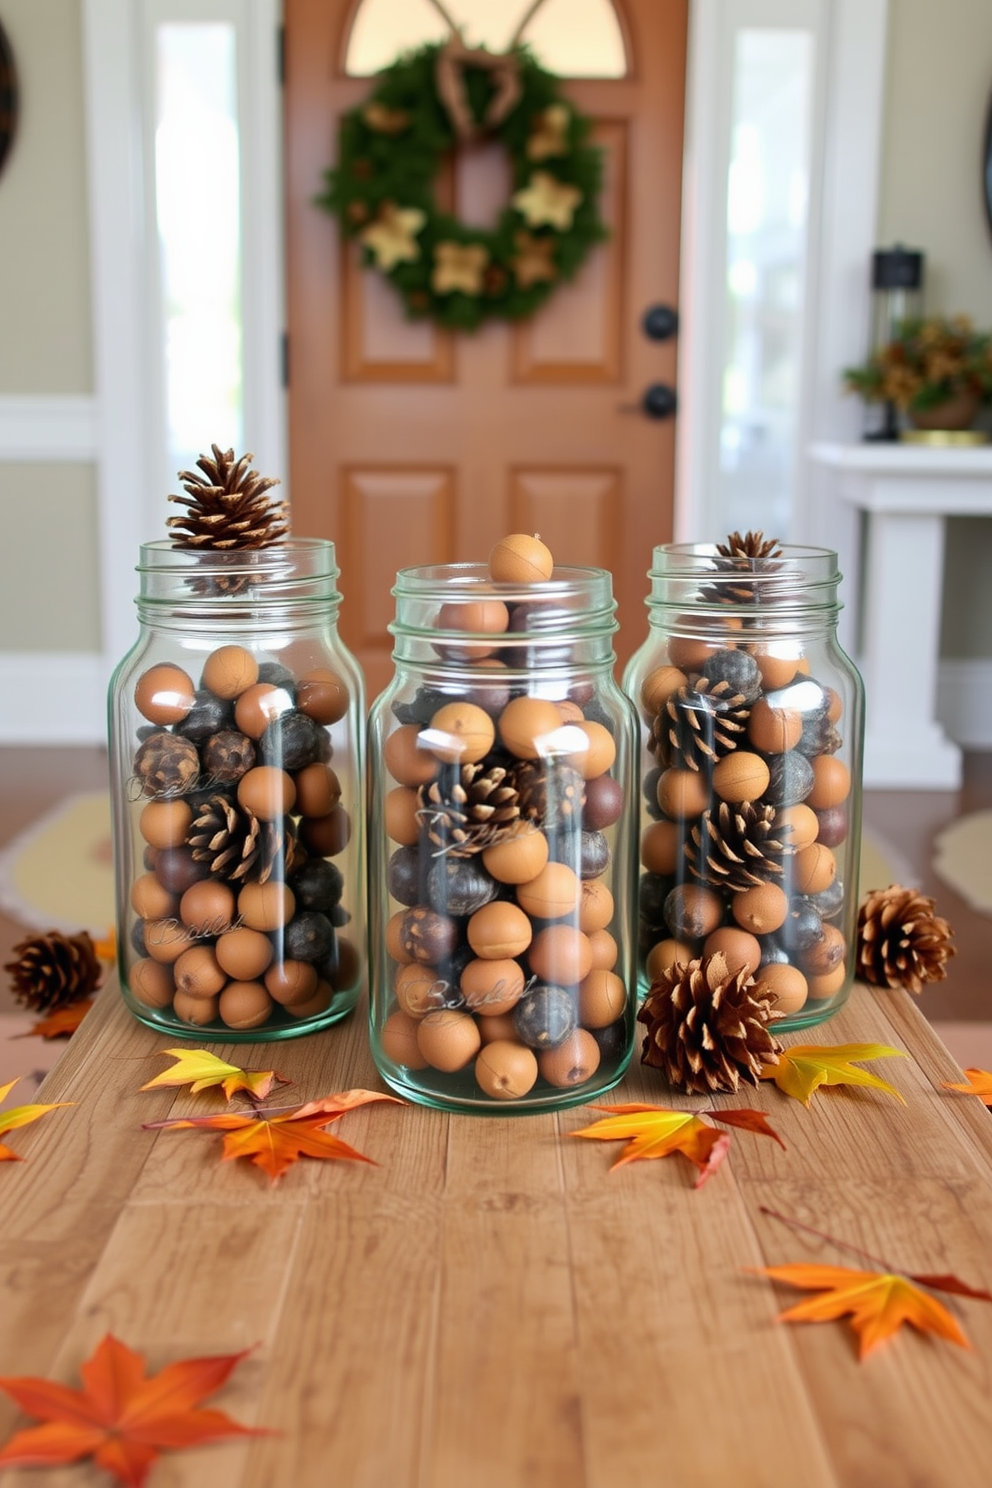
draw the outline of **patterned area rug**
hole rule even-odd
[[[992,810],[983,810],[960,818],[949,825],[935,838],[934,871],[945,883],[962,897],[972,910],[992,917]]]
[[[114,884],[109,799],[105,790],[67,797],[12,841],[0,856],[0,904],[10,916],[32,929],[71,932],[84,929],[96,938],[104,938],[114,923]]]

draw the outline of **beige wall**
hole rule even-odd
[[[885,245],[898,241],[923,250],[926,256],[924,299],[928,311],[969,314],[977,327],[992,328],[992,238],[985,215],[981,189],[982,146],[992,88],[992,4],[987,0],[889,0],[890,20],[878,240]],[[948,525],[942,655],[961,658],[992,657],[992,520],[955,518]]]
[[[0,15],[13,52],[19,80],[20,116],[17,135],[0,178],[0,396],[36,397],[92,394],[93,384],[91,339],[87,193],[79,0],[0,0]],[[95,467],[71,463],[0,463],[0,650],[18,652],[95,652],[101,650]]]
[[[0,394],[79,394],[93,391],[89,303],[90,295],[87,196],[79,0],[0,0],[0,17],[11,44],[20,81],[21,114],[18,134],[0,179]]]

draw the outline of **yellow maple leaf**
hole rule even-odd
[[[48,1112],[61,1106],[71,1105],[75,1102],[60,1102],[49,1104],[31,1104],[0,1111],[0,1135],[33,1122]],[[18,1155],[0,1142],[0,1161],[23,1161]],[[16,1078],[0,1088],[0,1104],[4,1100],[17,1081]]]
[[[605,1141],[627,1140],[628,1144],[610,1171],[635,1160],[663,1158],[678,1150],[700,1169],[694,1186],[700,1187],[726,1157],[731,1139],[692,1113],[672,1110],[651,1105],[627,1104],[615,1106],[596,1106],[595,1109],[613,1111],[612,1115],[574,1132],[573,1136]]]
[[[189,1084],[193,1094],[220,1085],[229,1101],[238,1090],[244,1090],[255,1100],[265,1099],[276,1082],[293,1083],[273,1071],[247,1071],[224,1061],[206,1050],[175,1048],[160,1051],[176,1060],[174,1065],[142,1086],[140,1090]]]
[[[874,1043],[857,1043],[836,1046],[797,1044],[783,1050],[776,1065],[762,1067],[761,1079],[772,1079],[783,1092],[809,1106],[812,1095],[821,1085],[854,1085],[876,1088],[891,1094],[905,1104],[904,1098],[893,1086],[870,1072],[857,1068],[854,1062],[887,1057],[906,1057],[904,1052],[890,1046]]]
[[[992,1073],[978,1068],[972,1067],[964,1070],[967,1084],[943,1082],[943,1087],[948,1089],[978,1096],[986,1106],[992,1107]]]
[[[798,1288],[817,1291],[818,1295],[801,1302],[779,1314],[778,1321],[799,1322],[822,1322],[850,1316],[852,1327],[860,1338],[859,1357],[863,1359],[876,1347],[894,1334],[903,1323],[909,1323],[922,1332],[931,1332],[965,1348],[972,1347],[956,1320],[944,1305],[905,1277],[896,1273],[859,1270],[845,1267],[808,1264],[791,1264],[760,1269],[760,1273]]]

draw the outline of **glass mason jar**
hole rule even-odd
[[[333,544],[324,540],[292,539],[269,548],[228,552],[181,550],[162,540],[140,548],[139,638],[110,681],[109,717],[120,983],[127,1006],[140,1021],[180,1038],[252,1041],[298,1036],[334,1022],[354,1008],[364,971],[364,704],[361,671],[337,636],[338,590]]]
[[[838,570],[835,552],[789,545],[764,558],[724,557],[711,545],[664,545],[654,548],[647,639],[626,668],[623,686],[638,709],[641,723],[639,970],[642,993],[669,966],[723,950],[731,970],[746,965],[776,993],[776,1032],[815,1025],[837,1010],[849,993],[855,965],[860,840],[863,691],[860,676],[836,640]]]
[[[370,812],[370,1009],[372,1053],[385,1082],[408,1099],[443,1109],[495,1113],[530,1112],[588,1101],[619,1082],[632,1054],[636,1003],[633,912],[636,866],[630,807],[635,789],[636,717],[613,677],[614,605],[610,575],[599,569],[556,568],[549,580],[527,586],[492,582],[484,564],[408,568],[397,575],[393,680],[372,707],[369,724]]]

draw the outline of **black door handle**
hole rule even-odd
[[[646,336],[653,341],[663,341],[673,338],[678,332],[679,319],[677,309],[664,304],[658,304],[648,307],[642,318],[642,328]]]
[[[675,414],[677,407],[677,396],[675,390],[666,384],[660,382],[649,385],[642,397],[641,405],[644,413],[650,418],[660,420],[671,417]]]

